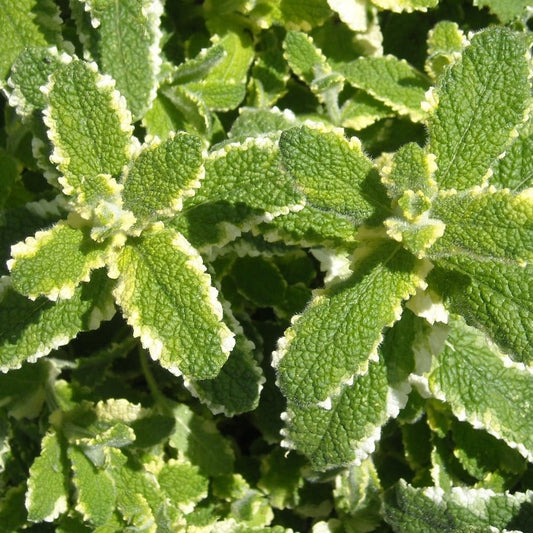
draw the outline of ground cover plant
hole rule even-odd
[[[529,20],[533,7],[528,0],[166,0],[8,0],[0,2],[0,66],[2,119],[0,161],[0,532],[117,532],[440,532],[533,531],[533,343],[532,308],[533,207],[532,36]]]

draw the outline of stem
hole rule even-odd
[[[146,350],[139,346],[139,353],[141,368],[143,373],[149,389],[154,399],[156,406],[161,410],[165,412],[169,410],[167,399],[161,391],[158,386],[153,374],[150,369],[147,355]]]

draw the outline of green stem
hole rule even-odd
[[[143,373],[149,389],[154,399],[156,407],[165,412],[169,410],[167,399],[164,395],[159,388],[151,370],[150,370],[147,353],[142,347],[139,347],[139,353],[141,368]]]

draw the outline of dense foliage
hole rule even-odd
[[[526,0],[226,0],[7,0],[0,2],[0,82],[3,89],[0,162],[0,532],[307,532],[321,533],[533,531],[533,206],[532,33],[528,24],[533,6]]]

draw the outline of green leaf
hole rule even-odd
[[[183,374],[189,378],[204,379],[215,377],[226,360],[234,345],[233,335],[222,321],[222,308],[217,299],[217,292],[211,285],[200,255],[181,234],[158,225],[151,230],[145,230],[140,238],[132,239],[110,259],[113,277],[119,277],[114,294],[136,336],[140,338],[144,347],[149,350],[152,357],[177,376]]]
[[[229,133],[229,137],[236,140],[241,139],[245,140],[248,137],[258,137],[270,133],[280,132],[284,130],[298,125],[298,120],[290,110],[281,111],[277,108],[267,109],[261,109],[250,107],[241,107],[239,110],[239,115],[235,120]]]
[[[157,475],[157,480],[160,487],[177,507],[185,513],[191,512],[196,504],[207,496],[209,480],[199,473],[199,468],[186,461],[180,461],[171,459],[166,462]]]
[[[384,515],[387,522],[396,531],[403,533],[442,533],[452,531],[468,531],[480,533],[494,529],[499,531],[516,530],[527,530],[531,523],[531,509],[532,493],[495,493],[489,490],[455,487],[449,493],[437,488],[417,489],[402,480],[385,494]]]
[[[26,47],[37,46],[46,46],[58,43],[61,39],[61,20],[59,16],[59,8],[50,0],[17,0],[17,2],[9,1],[3,2],[0,8],[0,26],[3,32],[2,42],[0,46],[0,80],[4,81],[8,76],[10,68],[20,52]]]
[[[368,27],[367,4],[367,0],[328,0],[328,3],[331,9],[336,12],[341,20],[354,32],[361,32],[366,31]]]
[[[382,9],[387,9],[396,12],[411,12],[416,10],[423,11],[427,11],[428,8],[432,8],[438,5],[439,0],[370,0],[373,4]]]
[[[105,524],[110,518],[115,507],[115,488],[112,479],[107,471],[95,467],[94,465],[77,446],[69,446],[67,454],[72,465],[73,475],[72,479],[76,490],[76,510],[82,514],[83,518],[96,526]]]
[[[446,68],[453,64],[460,56],[463,49],[466,44],[466,37],[455,22],[447,21],[439,21],[428,34],[428,52],[425,64],[425,70],[435,81],[442,75]]]
[[[474,36],[460,59],[443,74],[433,98],[437,106],[429,120],[429,151],[435,154],[438,168],[435,178],[442,189],[454,189],[462,190],[485,183],[489,176],[488,170],[493,161],[509,146],[516,128],[522,122],[530,99],[529,70],[524,37],[505,28],[492,28],[483,31]]]
[[[341,114],[340,123],[345,128],[350,128],[356,130],[361,130],[371,125],[380,120],[396,115],[392,109],[363,91],[358,91],[355,95],[347,100],[342,106],[340,110]]]
[[[28,518],[33,521],[44,521],[51,522],[67,510],[68,500],[68,469],[65,459],[63,446],[56,432],[48,432],[42,440],[42,447],[40,456],[35,460],[30,469],[28,483],[28,489],[26,493],[26,507],[28,511]]]
[[[517,18],[526,15],[526,9],[531,6],[530,0],[474,0],[474,4],[482,8],[487,6],[491,12],[497,15],[502,22],[508,23]]]
[[[350,382],[342,387],[335,398],[325,406],[300,403],[299,399],[293,402],[289,399],[287,411],[284,416],[287,426],[282,432],[285,438],[282,444],[287,447],[294,448],[307,456],[315,469],[324,470],[360,462],[373,452],[376,441],[380,438],[381,427],[389,417],[389,389],[387,381],[385,365],[380,361],[369,363],[366,374],[354,376]]]
[[[279,7],[282,21],[288,28],[308,31],[312,28],[320,25],[332,14],[326,0],[282,0]]]
[[[10,155],[7,151],[0,147],[0,208],[4,208],[8,200],[14,185],[20,177],[21,168],[16,158]]]
[[[182,209],[183,197],[193,195],[196,188],[200,186],[200,180],[203,176],[203,163],[202,143],[200,139],[192,135],[183,132],[175,134],[171,134],[168,139],[160,143],[156,142],[144,148],[139,155],[131,164],[124,178],[124,185],[123,196],[125,207],[133,212],[135,216],[141,220],[153,220],[163,215],[169,215]]]
[[[54,147],[52,160],[64,175],[60,180],[65,194],[71,195],[76,192],[83,177],[89,178],[100,174],[119,175],[130,157],[133,149],[131,138],[132,128],[130,114],[119,94],[114,88],[113,80],[98,73],[94,64],[88,64],[78,60],[73,60],[53,74],[47,89],[49,105],[44,114],[44,120],[49,129],[48,135]]]
[[[71,298],[80,282],[88,281],[92,270],[103,267],[107,248],[92,241],[85,231],[73,228],[63,221],[59,221],[52,229],[37,232],[34,237],[29,237],[23,242],[16,244],[11,248],[12,258],[8,263],[12,278],[13,286],[16,290],[32,299],[44,295],[52,300]]]
[[[310,205],[322,210],[351,217],[355,226],[372,217],[376,211],[376,206],[381,201],[376,169],[372,163],[363,153],[360,142],[355,137],[348,141],[337,131],[324,131],[305,126],[300,128],[293,128],[283,133],[280,139],[280,150],[283,163],[294,180],[297,189],[301,191]]]
[[[207,76],[212,69],[226,56],[227,52],[222,44],[217,44],[208,48],[204,48],[198,53],[196,57],[187,60],[177,65],[172,75],[172,81],[176,84],[184,84],[195,81],[200,81]]]
[[[102,72],[110,75],[116,82],[116,87],[125,98],[134,118],[139,119],[148,108],[156,93],[161,61],[159,43],[161,36],[159,21],[163,8],[159,0],[122,0],[118,2],[111,0],[83,0],[84,9],[89,12],[94,34],[93,41],[95,45],[91,51]]]
[[[213,422],[197,415],[185,404],[177,404],[173,409],[176,422],[175,429],[169,440],[169,445],[179,451],[193,464],[199,466],[201,474],[211,477],[229,474],[233,472],[234,458],[234,452],[229,442],[219,432]]]
[[[72,297],[67,300],[59,300],[55,303],[42,297],[32,301],[19,294],[7,286],[0,291],[0,369],[4,372],[12,368],[17,368],[26,360],[32,362],[57,348],[66,344],[80,332],[97,328],[102,320],[109,320],[115,313],[110,283],[102,269],[93,273],[91,281],[76,288]]]
[[[337,66],[337,68],[350,84],[367,92],[377,100],[382,102],[401,115],[406,115],[415,122],[425,120],[427,115],[421,108],[425,93],[430,86],[426,77],[417,71],[404,60],[400,60],[391,55],[383,57],[360,57],[354,61]]]
[[[322,54],[321,50],[315,47],[312,37],[302,32],[293,31],[289,31],[283,41],[284,55],[292,71],[305,82],[310,86],[315,79],[331,73],[331,68],[328,63],[326,57]]]
[[[278,371],[278,382],[283,393],[290,401],[301,406],[320,404],[326,405],[342,391],[341,387],[359,375],[367,372],[370,362],[377,360],[377,348],[381,342],[384,328],[391,325],[401,316],[401,302],[411,296],[423,280],[425,267],[395,244],[386,241],[353,266],[354,274],[344,282],[317,294],[302,315],[296,319],[280,341],[275,360]]]
[[[448,403],[457,417],[470,423],[477,428],[482,428],[496,437],[502,439],[531,461],[533,457],[533,430],[528,412],[533,388],[533,373],[519,364],[513,364],[494,348],[479,331],[465,324],[460,320],[456,320],[451,323],[452,328],[446,342],[444,349],[435,360],[429,378],[430,389],[436,397]]]

